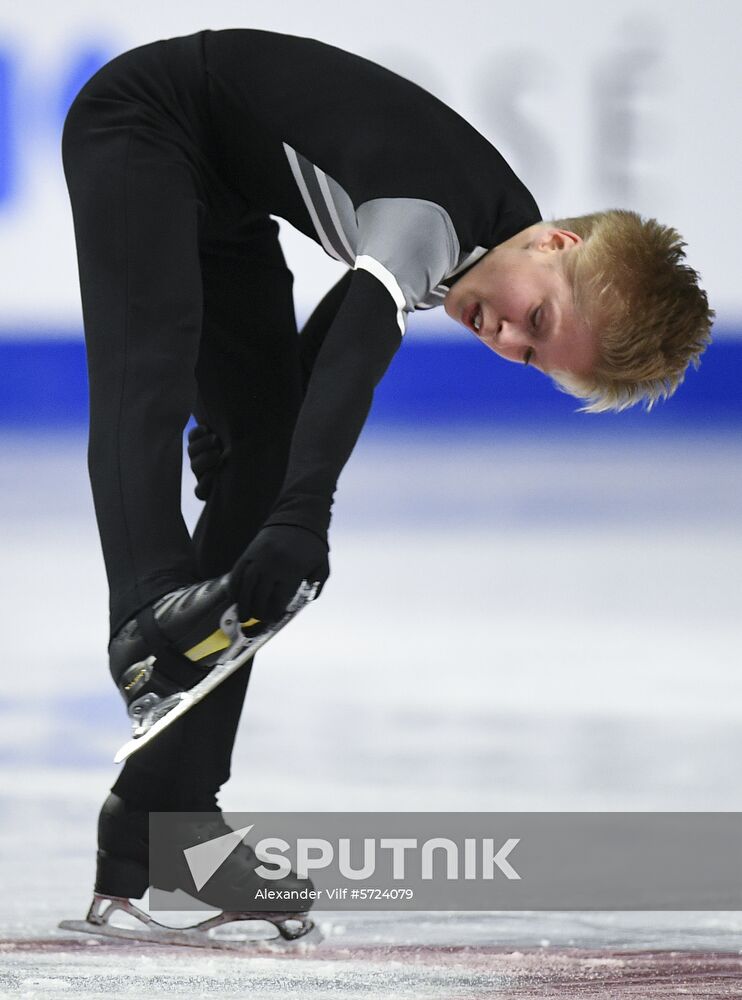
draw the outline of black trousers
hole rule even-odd
[[[142,607],[173,588],[226,573],[259,529],[280,490],[302,394],[298,341],[292,294],[293,277],[280,250],[277,222],[224,182],[216,155],[199,36],[143,45],[115,58],[86,83],[69,109],[62,138],[63,163],[74,221],[88,368],[90,411],[88,468],[110,595],[110,635]],[[147,809],[207,806],[229,774],[232,749],[250,671],[244,667],[124,765],[113,790]],[[230,450],[191,539],[180,506],[183,433],[191,414],[213,427]]]

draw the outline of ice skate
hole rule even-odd
[[[240,623],[237,606],[229,591],[229,573],[221,577],[172,591],[141,611],[116,634],[109,647],[109,662],[112,675],[127,705],[133,736],[116,752],[115,762],[123,761],[187,711],[253,656],[255,652],[291,620],[317,593],[318,585],[303,581],[279,621],[267,625],[254,617]]]
[[[97,865],[93,900],[84,920],[63,920],[59,928],[108,937],[158,943],[224,949],[260,948],[272,951],[299,941],[315,944],[322,940],[322,935],[307,912],[313,901],[309,898],[304,909],[278,908],[271,910],[249,907],[257,889],[265,887],[265,882],[254,871],[259,862],[251,847],[240,843],[199,890],[195,885],[182,849],[232,832],[218,809],[197,823],[187,822],[172,852],[172,864],[155,878],[150,878],[148,832],[149,812],[130,807],[112,792],[105,801],[99,816]],[[132,899],[140,900],[150,886],[167,891],[180,889],[208,905],[218,907],[222,912],[187,927],[173,927],[156,920]],[[292,872],[273,883],[270,887],[283,890],[313,889],[312,881]],[[254,935],[256,922],[269,924],[277,933],[270,937]],[[215,932],[237,924],[221,934]]]

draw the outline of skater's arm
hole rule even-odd
[[[370,410],[374,391],[401,343],[402,336],[398,320],[398,308],[385,286],[366,270],[358,269],[348,273],[346,294],[317,354],[294,432],[284,484],[266,525],[287,524],[302,526],[325,538],[329,524],[331,508],[338,478],[351,453]]]
[[[370,409],[374,391],[402,340],[397,304],[376,277],[364,270],[354,270],[348,281],[348,289],[318,353],[295,426],[285,478],[279,497],[264,525],[236,563],[230,577],[230,587],[241,615],[267,621],[279,620],[303,579],[323,586],[329,574],[327,532],[337,479],[352,451]]]
[[[447,215],[438,206],[407,199],[379,199],[362,204],[357,211],[359,234],[354,266],[346,292],[316,356],[293,434],[285,478],[277,500],[263,526],[237,562],[229,579],[240,613],[266,620],[279,620],[302,580],[322,586],[329,573],[327,536],[336,485],[370,411],[375,389],[400,345],[406,326],[406,317],[451,268],[460,250]]]

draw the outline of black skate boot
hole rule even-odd
[[[125,701],[132,724],[133,738],[117,753],[116,762],[123,760],[181,715],[254,655],[255,651],[285,625],[316,594],[317,586],[303,582],[279,622],[265,624],[254,618],[239,622],[236,603],[230,589],[230,573],[220,577],[172,591],[142,610],[119,630],[109,645],[109,664],[111,673]]]
[[[201,890],[196,889],[182,849],[228,834],[231,830],[217,806],[209,813],[199,810],[201,817],[195,822],[191,819],[179,825],[174,814],[172,855],[173,863],[153,881],[149,872],[149,811],[130,807],[122,798],[111,792],[103,804],[98,819],[98,846],[95,891],[100,894],[122,897],[140,898],[150,886],[167,891],[181,889],[205,903],[229,910],[265,909],[263,905],[255,906],[255,890],[268,887],[283,890],[310,890],[314,887],[308,878],[301,878],[293,871],[281,879],[268,882],[255,873],[255,868],[261,864],[251,847],[243,843],[235,848]],[[296,902],[276,908],[296,912]],[[311,907],[311,897],[307,901],[306,910]]]
[[[195,822],[173,816],[173,842],[166,869],[151,877],[149,867],[149,811],[129,807],[116,793],[109,793],[99,814],[97,866],[93,901],[85,921],[65,921],[59,925],[66,929],[168,943],[218,947],[228,946],[209,936],[211,931],[223,924],[249,920],[267,921],[277,929],[282,941],[293,941],[311,934],[311,941],[322,940],[307,912],[312,906],[313,883],[291,871],[281,879],[266,881],[254,871],[261,864],[251,847],[243,843],[237,845],[202,887],[197,889],[185,858],[184,849],[232,833],[215,803],[213,812],[205,813]],[[219,915],[188,928],[171,928],[156,921],[130,901],[142,897],[150,886],[167,891],[179,889],[202,902],[223,910]],[[268,906],[256,896],[258,889],[268,888],[295,896]],[[111,925],[110,919],[119,910],[135,918],[143,927],[132,930]],[[227,941],[239,941],[232,936]]]

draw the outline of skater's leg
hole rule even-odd
[[[196,416],[216,429],[230,450],[193,534],[200,577],[206,579],[226,573],[258,531],[271,508],[283,480],[293,428],[301,401],[301,381],[292,293],[293,277],[287,268],[277,238],[277,225],[269,217],[244,216],[237,234],[204,244],[202,255],[204,302],[203,332],[197,368],[199,395]],[[143,808],[206,808],[229,775],[231,754],[251,667],[250,663],[233,674],[195,707],[127,761],[112,790],[128,801],[135,801]]]
[[[139,111],[125,102],[98,95],[77,97],[67,117],[63,138],[63,156],[74,221],[86,342],[90,397],[89,472],[110,594],[110,635],[137,611],[171,589],[198,580],[191,541],[180,511],[182,434],[196,399],[195,367],[201,331],[202,297],[198,236],[205,209],[196,173],[176,136],[138,122]]]

